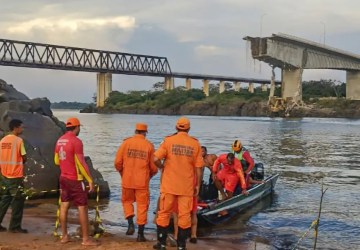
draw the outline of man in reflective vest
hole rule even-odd
[[[9,126],[11,133],[5,136],[0,142],[0,164],[2,179],[2,183],[1,187],[3,195],[0,201],[0,232],[7,231],[5,227],[1,226],[1,224],[9,206],[11,205],[12,211],[9,228],[9,232],[16,233],[27,233],[27,230],[21,228],[25,198],[23,194],[24,164],[26,161],[26,153],[23,140],[19,136],[23,131],[23,125],[22,120],[14,119],[10,121]]]
[[[251,172],[255,165],[254,161],[249,152],[245,147],[243,147],[240,140],[235,140],[232,145],[232,151],[237,159],[240,160],[241,164],[243,168],[244,174],[247,175]]]
[[[129,138],[126,138],[118,149],[114,163],[116,170],[120,173],[122,180],[122,201],[125,217],[128,221],[128,229],[125,235],[132,235],[135,231],[133,217],[135,216],[133,203],[136,202],[137,212],[138,236],[136,241],[141,242],[147,241],[144,235],[144,228],[147,223],[147,216],[150,198],[149,185],[150,178],[154,176],[157,172],[157,168],[154,162],[154,147],[152,143],[145,138],[147,133],[147,124],[141,123],[137,123],[135,127],[135,135]]]

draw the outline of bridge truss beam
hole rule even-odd
[[[158,76],[171,75],[171,69],[166,57],[161,57],[106,51],[54,45],[19,41],[0,39],[0,65],[9,66],[40,68],[63,70],[79,71],[103,73],[123,74],[149,76]]]

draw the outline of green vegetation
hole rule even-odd
[[[125,108],[135,109],[136,108],[142,108],[167,109],[165,108],[177,109],[185,103],[189,105],[192,103],[206,103],[215,105],[222,104],[227,104],[237,102],[259,102],[267,100],[269,93],[261,91],[261,88],[256,88],[254,93],[249,93],[246,89],[242,89],[239,93],[231,89],[231,85],[226,86],[226,91],[219,95],[218,86],[214,85],[210,85],[210,96],[206,97],[202,89],[193,89],[187,90],[182,86],[176,88],[171,90],[162,91],[158,90],[163,88],[163,84],[157,83],[153,85],[153,90],[147,91],[131,91],[124,93],[117,91],[111,92],[106,102],[104,109],[107,110],[117,110]]]
[[[312,98],[331,97],[338,97],[336,98],[345,97],[346,95],[346,87],[345,83],[338,82],[334,80],[321,80],[319,81],[309,81],[303,82],[303,87],[302,91],[303,95],[303,99],[304,101],[308,101]]]
[[[201,89],[195,89],[187,90],[182,86],[176,88],[172,90],[168,90],[164,91],[164,82],[158,82],[153,85],[152,91],[131,91],[124,93],[117,91],[111,92],[103,110],[108,110],[112,111],[121,110],[158,110],[165,109],[178,110],[181,106],[185,104],[189,107],[194,107],[198,104],[205,104],[213,106],[233,104],[267,102],[269,95],[269,89],[265,92],[259,87],[255,88],[253,93],[249,93],[247,89],[242,89],[238,92],[234,91],[232,83],[225,82],[225,92],[219,94],[219,84],[209,84],[209,97],[206,97]],[[323,80],[319,81],[313,81],[303,82],[303,100],[306,102],[316,103],[317,102],[321,105],[327,106],[326,102],[330,102],[324,100],[319,102],[321,98],[326,97],[341,98],[345,96],[345,83],[337,82],[333,80]],[[275,96],[281,96],[281,88],[280,86],[275,89]],[[345,99],[343,106],[348,105]],[[328,105],[334,106],[333,103]]]
[[[63,102],[59,102],[51,103],[51,109],[82,109],[90,105],[89,103],[71,102],[67,102],[61,101]]]

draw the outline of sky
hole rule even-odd
[[[19,0],[0,0],[0,38],[122,52],[167,57],[173,72],[180,72],[270,79],[271,73],[270,66],[251,59],[247,42],[242,39],[246,36],[270,36],[279,32],[322,43],[327,45],[360,55],[360,0],[354,0],[236,0],[136,0],[132,1],[118,0],[33,0],[29,1]],[[30,98],[46,97],[52,102],[66,101],[91,102],[96,91],[96,73],[77,72],[0,66],[0,77]],[[123,92],[131,90],[150,90],[154,83],[165,80],[163,78],[120,75],[113,75],[112,89]],[[347,74],[343,71],[321,70],[304,70],[303,80],[333,79],[344,82]],[[185,79],[175,79],[175,86],[185,86]],[[202,88],[201,81],[191,81],[194,88]],[[276,78],[280,80],[280,71],[276,71]]]

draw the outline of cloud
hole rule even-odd
[[[209,57],[213,56],[222,55],[226,54],[226,50],[222,48],[218,47],[214,45],[199,45],[197,46],[196,46],[194,50],[195,50],[196,55],[200,56],[201,57]]]
[[[288,0],[241,0],[201,0],[193,1],[187,0],[179,1],[157,0],[150,1],[104,0],[100,2],[93,0],[71,0],[53,1],[43,0],[21,1],[3,1],[0,10],[0,28],[1,38],[87,48],[167,57],[173,72],[183,72],[261,78],[270,79],[272,69],[266,64],[252,59],[247,44],[242,38],[246,36],[259,36],[262,29],[262,36],[269,36],[273,33],[281,32],[318,42],[325,40],[327,45],[354,53],[360,53],[359,0],[340,1],[336,0],[303,0],[300,5]],[[75,72],[71,73],[7,67],[0,67],[0,77],[25,90],[28,96],[46,95],[52,100],[70,100],[75,97],[69,95],[67,86],[73,87],[70,83],[76,82],[76,86],[87,90],[78,92],[79,98],[89,100],[96,88],[96,78],[95,74]],[[153,83],[164,79],[119,75],[113,75],[113,86],[115,90],[149,89]],[[315,77],[344,79],[345,71],[305,71],[303,78],[307,80]],[[41,84],[42,95],[36,87],[31,87],[33,82]],[[61,87],[54,92],[48,83]],[[279,69],[276,73],[277,80],[282,76]],[[184,79],[176,79],[182,85]]]
[[[116,16],[118,17],[98,18],[68,19],[43,18],[39,18],[28,20],[23,22],[15,23],[6,29],[6,32],[13,34],[25,34],[30,33],[34,30],[41,30],[54,32],[58,32],[62,30],[68,30],[66,31],[76,32],[80,30],[84,30],[104,28],[109,28],[114,27],[122,29],[132,29],[136,27],[135,17],[129,16]]]

